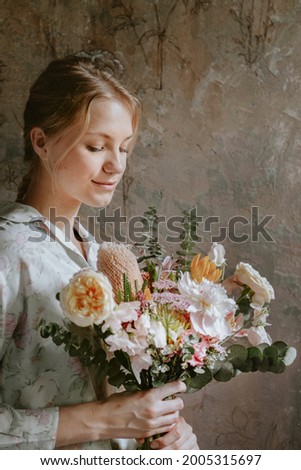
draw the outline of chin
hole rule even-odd
[[[90,200],[84,201],[84,205],[85,204],[92,207],[99,208],[107,207],[111,202],[112,200],[112,196],[108,197],[106,197],[100,198],[98,199],[94,198]]]

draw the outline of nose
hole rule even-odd
[[[112,149],[112,150],[109,154],[103,166],[104,173],[108,173],[121,174],[124,172],[126,165],[126,155],[125,153],[120,151],[120,149]]]

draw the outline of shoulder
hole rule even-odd
[[[24,204],[13,203],[2,203],[0,206],[0,271],[5,280],[9,284],[11,280],[14,284],[26,267],[27,271],[31,265],[34,267],[39,259],[41,249],[37,250],[37,244],[32,242],[42,235],[36,231],[34,224],[37,216],[29,207],[29,211]]]
[[[0,228],[1,248],[7,249],[10,246],[14,246],[23,239],[28,239],[29,236],[34,234],[35,222],[45,219],[34,208],[15,202],[2,202],[0,205]]]

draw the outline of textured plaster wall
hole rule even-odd
[[[271,281],[275,288],[276,296],[272,310],[270,331],[274,340],[282,338],[300,350],[300,275],[301,229],[300,213],[301,143],[301,0],[60,0],[0,0],[1,43],[0,60],[1,109],[0,114],[1,147],[0,152],[1,199],[13,199],[23,170],[22,157],[22,112],[30,84],[49,60],[73,52],[83,51],[97,56],[137,93],[143,104],[143,116],[139,139],[122,185],[117,192],[108,214],[119,206],[127,216],[142,215],[149,205],[156,205],[159,214],[169,217],[195,206],[202,217],[219,216],[221,223],[213,225],[211,233],[204,231],[204,224],[200,223],[199,233],[204,239],[199,249],[207,251],[212,237],[236,215],[251,219],[251,207],[258,207],[260,220],[267,215],[274,216],[266,227],[274,242],[268,242],[260,235],[257,241],[252,241],[250,225],[236,227],[236,234],[248,233],[249,239],[243,243],[235,243],[228,235],[224,242],[230,269],[241,259],[248,261]],[[211,449],[301,449],[301,434],[300,357],[283,375],[247,374],[225,384],[211,384],[196,394],[185,397],[186,407],[185,414],[198,434],[201,447]],[[85,207],[81,210],[83,217],[99,212]],[[160,235],[164,243],[164,223]],[[175,247],[167,244],[168,251]]]

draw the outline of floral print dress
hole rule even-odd
[[[77,358],[72,358],[65,352],[63,347],[56,346],[51,339],[42,339],[39,330],[39,321],[44,318],[47,323],[52,321],[62,324],[64,320],[56,295],[79,270],[88,266],[96,269],[98,245],[79,223],[76,228],[83,240],[87,256],[87,261],[71,241],[66,239],[65,234],[31,206],[13,202],[0,204],[0,296],[1,300],[0,313],[0,449],[53,449],[55,444],[60,406],[89,402],[97,399],[91,378],[88,372],[80,363]],[[81,443],[74,448],[87,449],[112,449],[110,440]]]

